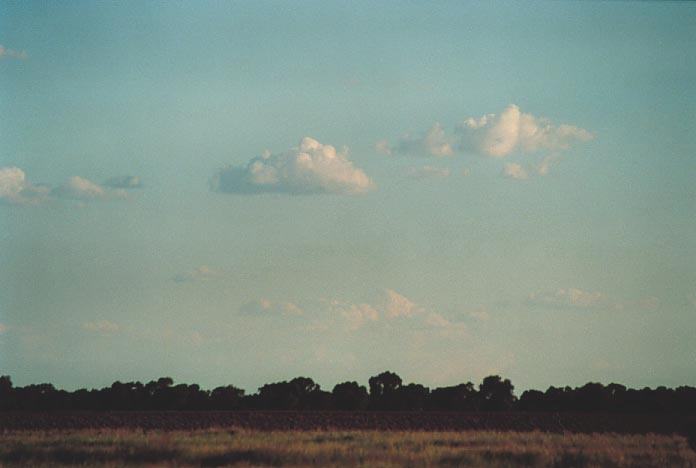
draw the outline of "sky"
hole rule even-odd
[[[327,390],[343,380],[366,380],[386,369],[430,387],[480,380],[491,373],[509,377],[518,389],[617,382],[634,387],[696,385],[696,4],[687,2],[68,2],[30,2],[0,2],[0,374],[10,374],[17,386],[46,381],[67,389],[168,376],[208,388],[230,383],[252,391],[264,383],[310,375]]]

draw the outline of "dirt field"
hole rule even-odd
[[[170,430],[188,430],[224,427],[234,427],[260,431],[271,430],[308,430],[331,429],[339,430],[424,431],[460,431],[464,430],[503,431],[527,431],[591,433],[595,432],[681,434],[691,437],[696,434],[696,415],[660,414],[552,413],[467,413],[445,412],[344,412],[250,411],[228,412],[223,411],[189,412],[176,411],[168,412],[58,412],[46,413],[14,412],[0,413],[0,430],[127,428],[136,428]]]

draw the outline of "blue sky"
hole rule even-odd
[[[520,388],[616,381],[634,386],[696,384],[696,159],[696,30],[696,5],[684,2],[471,2],[204,2],[70,2],[0,3],[0,371],[21,384],[48,381],[70,388],[167,375],[208,387],[231,382],[252,391],[262,383],[307,374],[328,388],[345,379],[363,380],[385,369],[430,386],[458,383],[500,372]]]

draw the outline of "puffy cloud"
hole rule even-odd
[[[498,115],[488,114],[478,118],[468,118],[457,127],[460,138],[459,142],[463,150],[477,152],[492,157],[504,157],[514,152],[533,153],[544,151],[551,151],[555,152],[568,149],[575,142],[583,142],[592,139],[593,135],[587,130],[567,124],[555,125],[548,119],[523,112],[515,105],[510,105]]]
[[[325,145],[312,138],[304,137],[297,147],[283,153],[275,154],[266,153],[250,160],[246,166],[229,166],[218,171],[211,180],[211,188],[215,191],[226,193],[250,194],[267,193],[312,194],[328,193],[352,195],[366,193],[374,188],[374,184],[362,170],[355,167],[348,157],[347,150],[337,151],[332,145]]]
[[[222,275],[221,271],[210,267],[206,265],[201,265],[188,272],[178,274],[173,277],[173,280],[178,283],[190,282],[203,280],[207,280],[213,278],[218,277]]]
[[[15,204],[38,204],[53,198],[68,199],[81,201],[104,200],[126,198],[126,192],[121,189],[112,189],[101,186],[83,177],[73,176],[60,186],[52,188],[45,184],[32,184],[27,178],[23,170],[16,167],[1,167],[0,172],[0,202]]]
[[[295,316],[303,314],[303,310],[295,304],[290,302],[274,302],[265,298],[250,302],[241,306],[239,311],[243,314],[254,315],[278,315]]]
[[[112,188],[123,189],[128,189],[141,188],[143,186],[139,177],[130,175],[120,176],[112,177],[106,180],[104,186]]]
[[[26,59],[28,56],[25,51],[20,51],[4,47],[4,46],[0,44],[0,59],[7,58],[12,58],[22,60]]]
[[[407,176],[414,179],[441,178],[446,178],[451,175],[451,171],[446,168],[441,168],[427,165],[422,167],[415,167],[408,169]]]
[[[548,155],[534,169],[523,169],[519,165],[508,168],[506,172],[513,178],[527,178],[532,170],[539,175],[547,175],[552,165],[558,161],[557,153],[568,149],[575,143],[587,141],[593,139],[593,134],[582,128],[567,124],[556,125],[546,118],[522,112],[518,106],[511,104],[498,114],[487,114],[480,117],[469,117],[455,127],[455,131],[448,135],[442,125],[436,123],[426,132],[420,135],[406,134],[397,140],[393,145],[387,140],[381,140],[376,143],[375,147],[378,152],[389,155],[431,156],[436,157],[451,156],[458,152],[479,154],[494,158],[502,158],[515,153]]]
[[[502,173],[504,177],[510,178],[518,180],[523,180],[528,179],[529,175],[527,171],[524,167],[519,164],[515,163],[506,163],[503,168]]]
[[[0,202],[15,204],[34,204],[39,203],[46,198],[50,190],[48,187],[41,185],[33,185],[27,179],[24,171],[16,167],[2,167],[0,170]]]
[[[599,292],[590,292],[575,288],[561,288],[554,292],[546,293],[534,293],[530,294],[528,299],[532,304],[556,307],[591,308],[601,305],[605,299],[603,294]]]
[[[83,324],[83,329],[90,332],[94,332],[98,333],[107,334],[115,333],[120,331],[120,326],[113,322],[106,320],[102,320],[98,321],[92,322],[87,322]]]
[[[435,123],[425,134],[419,135],[405,134],[399,139],[394,147],[389,144],[387,140],[381,140],[376,145],[376,149],[380,152],[388,155],[397,154],[419,156],[427,156],[444,157],[454,155],[454,147],[455,141],[452,137],[447,135],[444,129],[440,123]]]

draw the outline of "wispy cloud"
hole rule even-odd
[[[428,131],[423,134],[412,135],[408,133],[401,136],[393,147],[390,144],[387,140],[381,140],[375,144],[376,150],[383,154],[390,155],[430,156],[439,157],[454,156],[456,141],[452,136],[448,136],[440,123],[435,123]]]
[[[331,193],[335,194],[354,195],[366,193],[374,188],[374,182],[360,169],[355,167],[349,158],[347,149],[337,151],[333,146],[323,144],[312,138],[304,137],[298,146],[283,153],[276,154],[266,153],[249,161],[246,166],[230,166],[219,170],[211,179],[211,188],[216,192],[242,194],[277,193],[286,193],[295,195]]]
[[[202,281],[222,276],[222,271],[219,270],[206,265],[201,265],[191,270],[183,273],[176,274],[172,279],[176,282],[181,283],[198,281]]]
[[[95,321],[85,322],[83,325],[83,329],[87,331],[92,332],[103,334],[110,334],[118,332],[121,330],[121,327],[116,323],[106,320]]]
[[[303,314],[303,310],[297,305],[291,302],[275,302],[265,298],[263,298],[244,304],[240,309],[240,313],[247,315],[258,316],[271,316],[275,315],[298,316]]]
[[[103,185],[107,187],[121,189],[129,189],[142,188],[143,186],[141,181],[139,177],[130,175],[125,175],[121,176],[112,177],[106,180]]]
[[[447,168],[443,168],[426,165],[427,166],[409,168],[406,175],[410,178],[415,179],[440,179],[449,177],[451,175],[451,171]]]
[[[28,58],[26,51],[22,50],[21,51],[9,48],[6,47],[0,44],[0,59],[11,58],[13,59],[24,60]]]
[[[595,291],[587,291],[576,288],[562,288],[552,292],[532,293],[527,297],[530,304],[557,307],[590,308],[596,307],[604,303],[606,297],[603,293]]]
[[[526,169],[519,164],[515,163],[506,163],[503,168],[502,173],[503,177],[519,180],[525,180],[529,178],[529,174]]]

